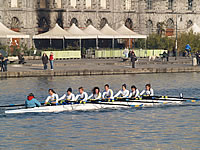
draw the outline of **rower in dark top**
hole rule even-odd
[[[131,86],[131,91],[129,97],[130,98],[139,98],[140,94],[139,90],[137,89],[135,85]]]

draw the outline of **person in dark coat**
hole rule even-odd
[[[45,52],[42,57],[42,61],[44,66],[44,70],[47,70],[48,58],[48,57]]]
[[[134,52],[134,51],[133,49],[130,53],[130,56],[132,64],[132,68],[135,68],[135,61],[137,61],[137,58]]]
[[[1,71],[2,73],[4,69],[3,65],[3,62],[4,58],[2,54],[0,52],[0,63]]]

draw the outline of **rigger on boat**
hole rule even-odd
[[[134,84],[131,87],[131,91],[127,90],[127,85],[125,84],[122,85],[122,89],[120,90],[114,95],[113,91],[107,83],[104,87],[105,89],[102,95],[99,87],[94,87],[90,96],[85,92],[83,87],[78,88],[79,92],[76,96],[73,94],[72,88],[68,88],[67,92],[63,96],[59,98],[58,94],[52,89],[48,90],[49,94],[44,103],[40,104],[40,102],[36,99],[32,93],[28,95],[25,105],[23,104],[18,105],[14,105],[0,106],[1,107],[11,107],[26,106],[22,109],[10,110],[6,110],[5,113],[16,113],[39,112],[56,112],[65,111],[80,110],[82,111],[89,110],[108,109],[127,108],[150,107],[166,105],[179,105],[185,102],[196,102],[200,99],[190,98],[177,97],[159,96],[154,96],[154,90],[152,89],[150,83],[146,85],[144,90],[140,93]]]

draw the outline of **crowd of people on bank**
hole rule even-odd
[[[102,94],[99,87],[94,87],[92,91],[92,94],[90,95],[89,96],[87,92],[85,92],[83,87],[81,87],[78,89],[79,93],[77,95],[73,94],[73,92],[72,88],[68,88],[66,92],[59,98],[58,94],[52,89],[49,89],[48,91],[49,95],[46,99],[44,104],[47,105],[57,105],[68,102],[86,102],[89,100],[94,100],[109,99],[113,100],[116,98],[130,98],[135,99],[145,95],[146,96],[154,96],[154,91],[151,86],[150,84],[146,84],[145,88],[141,93],[138,88],[134,85],[131,86],[131,90],[129,91],[126,84],[123,84],[121,90],[119,90],[114,96],[114,92],[113,91],[107,83],[104,87],[104,92],[103,90]],[[42,105],[41,104],[34,96],[34,94],[30,93],[27,98],[26,103],[25,101],[25,106],[28,108],[40,107]]]

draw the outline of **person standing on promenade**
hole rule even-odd
[[[42,57],[42,61],[44,66],[44,70],[47,70],[48,58],[48,57],[45,52]]]
[[[134,52],[134,51],[133,49],[130,53],[130,56],[132,64],[132,68],[135,68],[135,61],[137,61],[137,58]]]
[[[3,72],[3,60],[4,58],[0,52],[0,60],[1,72]]]
[[[52,71],[54,69],[53,66],[54,59],[53,52],[51,52],[50,55],[49,59],[51,68]]]

